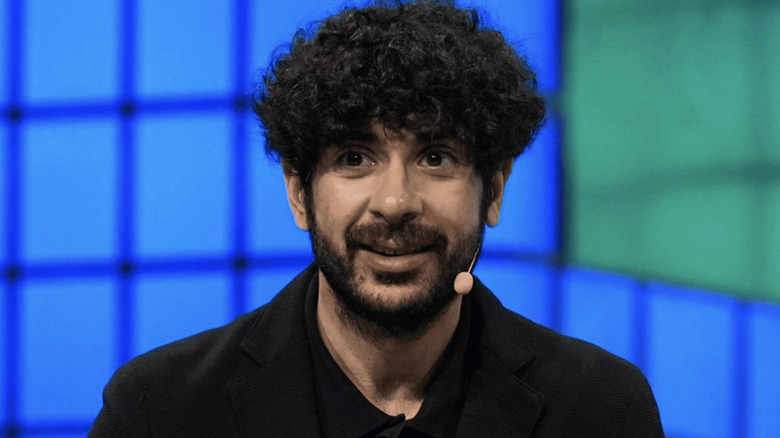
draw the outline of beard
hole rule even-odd
[[[433,322],[437,320],[457,296],[453,288],[454,279],[458,273],[467,270],[482,242],[485,222],[483,213],[473,231],[462,239],[451,243],[443,232],[435,227],[406,221],[397,227],[389,227],[386,223],[354,224],[345,231],[346,252],[342,251],[317,228],[313,206],[307,205],[311,241],[316,263],[333,291],[339,306],[340,316],[364,335],[371,339],[415,339],[420,337]],[[433,273],[420,267],[404,272],[385,272],[372,270],[365,274],[358,273],[354,263],[358,250],[372,247],[372,243],[392,241],[402,248],[423,248],[435,256]],[[390,302],[366,289],[366,275],[372,276],[376,284],[392,286],[408,286],[414,290],[400,301]]]

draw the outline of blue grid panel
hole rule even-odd
[[[528,0],[524,1],[510,0],[475,0],[457,2],[462,6],[473,6],[488,12],[488,25],[494,25],[503,32],[507,41],[523,55],[527,56],[529,62],[537,73],[540,89],[548,93],[554,92],[560,85],[560,63],[559,58],[560,48],[558,35],[560,26],[560,1],[540,0]]]
[[[23,63],[24,67],[23,99],[29,102],[45,102],[69,100],[111,99],[117,95],[118,89],[119,8],[120,2],[97,2],[90,0],[71,0],[64,2],[54,2],[47,0],[31,0],[25,2],[24,45]]]
[[[731,298],[677,289],[660,285],[648,286],[648,363],[646,372],[657,400],[665,430],[669,436],[679,436],[723,438],[736,436],[736,425],[735,360],[736,301]]]
[[[7,209],[8,203],[7,171],[8,161],[8,126],[4,120],[0,120],[0,266],[4,265],[7,261],[8,241],[8,213]]]
[[[483,257],[473,272],[499,299],[505,307],[535,322],[550,327],[553,319],[551,302],[554,273],[551,267],[540,264],[534,264],[513,260]]]
[[[234,1],[195,0],[184,2],[172,2],[153,0],[142,0],[138,2],[137,80],[139,93],[144,97],[156,97],[173,95],[204,94],[224,95],[233,91],[232,76],[234,35],[233,10]]]
[[[290,8],[290,4],[282,1],[250,0],[250,35],[248,43],[250,52],[248,67],[252,70],[245,73],[259,81],[258,69],[265,69],[269,64],[274,54],[278,54],[279,47],[290,43],[295,32],[301,28],[307,28],[310,23],[323,18],[342,9],[343,6],[356,3],[361,4],[366,1],[354,2],[343,0],[296,0],[294,10]]]
[[[91,422],[101,407],[101,393],[104,385],[114,371],[116,354],[115,333],[116,284],[114,279],[96,278],[73,278],[69,279],[40,279],[24,281],[20,293],[21,310],[20,397],[20,416],[22,423],[30,425],[36,422],[79,421]]]
[[[39,431],[28,433],[21,433],[18,437],[22,438],[26,437],[45,438],[82,438],[86,435],[88,431],[86,429],[84,432],[80,433],[67,432],[51,433],[43,433]]]
[[[558,209],[559,197],[558,166],[558,138],[559,124],[556,118],[550,117],[546,125],[529,149],[515,161],[512,173],[506,186],[499,223],[496,227],[487,229],[485,235],[485,250],[530,252],[540,254],[552,254],[557,252],[559,221]]]
[[[749,368],[747,374],[747,411],[749,415],[746,422],[747,428],[747,437],[757,438],[772,437],[780,437],[780,342],[780,307],[757,304],[750,307],[749,331],[750,335],[747,350]]]
[[[0,57],[0,108],[4,108],[8,103],[10,97],[9,94],[11,92],[8,74],[9,68],[8,62],[9,60],[9,40],[10,32],[7,30],[10,28],[9,17],[10,1],[0,2],[0,30]]]
[[[138,128],[137,173],[138,177],[136,230],[138,253],[145,257],[159,257],[175,255],[226,255],[230,247],[232,212],[232,155],[231,138],[232,122],[230,112],[213,114],[146,116],[139,117]]]
[[[113,118],[78,120],[57,119],[52,121],[31,121],[22,125],[22,221],[23,225],[21,250],[24,261],[33,262],[74,259],[96,259],[114,257],[116,253],[116,236],[115,223],[117,185],[116,181],[118,124]]]
[[[562,276],[562,322],[561,331],[568,335],[588,341],[632,362],[637,361],[637,346],[634,341],[637,332],[635,310],[638,291],[638,285],[635,280],[610,274],[569,268]]]
[[[8,326],[8,319],[6,304],[8,291],[5,283],[0,283],[0,431],[7,418],[8,411],[5,404],[8,399],[8,371],[7,344],[8,333],[6,329]]]
[[[135,342],[132,350],[135,355],[194,334],[229,323],[231,316],[231,278],[227,272],[213,273],[171,274],[140,274],[136,283],[136,312],[134,324]]]
[[[249,287],[246,312],[251,311],[269,302],[293,279],[309,264],[302,261],[302,263],[292,263],[284,265],[264,267],[257,268],[250,273],[248,284]]]
[[[253,123],[247,121],[248,125],[254,129],[248,137],[250,179],[247,189],[249,217],[250,226],[248,232],[250,249],[253,253],[261,255],[268,254],[311,254],[311,248],[308,232],[301,231],[295,224],[292,213],[288,203],[281,165],[272,161],[265,154],[261,138],[259,136],[257,122]]]

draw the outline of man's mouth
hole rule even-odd
[[[360,248],[386,257],[396,257],[420,253],[429,251],[434,247],[431,245],[424,245],[404,247],[394,247],[379,245],[361,245]]]

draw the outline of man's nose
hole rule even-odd
[[[374,182],[375,186],[368,208],[373,215],[385,221],[390,225],[397,225],[412,220],[422,213],[422,201],[407,169],[400,163],[393,163],[384,170]]]

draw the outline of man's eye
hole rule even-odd
[[[428,153],[426,156],[425,161],[426,159],[426,164],[433,167],[440,166],[442,163],[442,158],[441,154],[434,152],[432,153]]]
[[[347,152],[341,156],[339,161],[341,165],[349,167],[355,167],[364,166],[370,164],[370,161],[367,156],[361,153],[355,152]]]
[[[450,154],[445,152],[437,151],[432,151],[426,153],[423,159],[424,165],[431,167],[438,167],[449,166],[455,164],[455,158]]]

